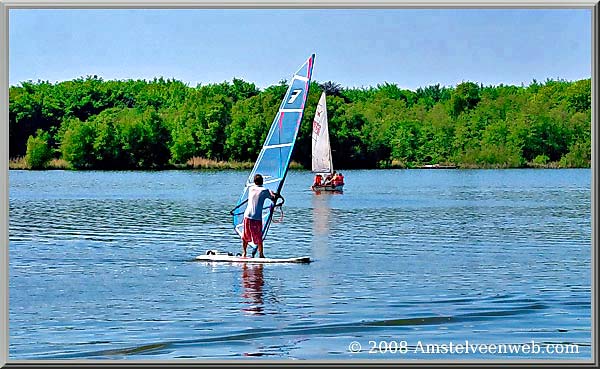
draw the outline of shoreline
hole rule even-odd
[[[42,168],[31,169],[22,159],[13,159],[9,161],[9,170],[42,171],[55,170],[78,171],[158,171],[181,170],[205,170],[210,171],[233,170],[250,170],[254,167],[254,162],[238,162],[216,161],[205,159],[190,160],[187,164],[173,164],[158,168],[72,168],[65,160],[55,159]],[[520,167],[514,167],[494,165],[488,165],[484,166],[469,164],[438,165],[434,164],[426,164],[410,166],[398,165],[392,165],[385,167],[361,168],[338,168],[337,171],[354,170],[467,170],[490,169],[494,170],[503,169],[591,169],[591,166],[585,167],[565,167],[553,162],[545,164],[528,163]],[[306,168],[299,163],[292,161],[289,166],[289,170],[311,171],[311,168]]]

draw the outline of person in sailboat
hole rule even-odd
[[[340,172],[341,173],[337,173],[332,180],[332,185],[335,187],[344,185],[344,178],[342,173]]]
[[[260,258],[264,258],[262,231],[262,210],[266,199],[269,199],[274,202],[278,199],[276,194],[263,186],[263,178],[261,174],[255,174],[254,179],[254,185],[249,188],[247,206],[244,213],[243,225],[242,248],[243,250],[242,257],[246,257],[246,252],[249,241],[253,243],[257,246]]]
[[[317,186],[321,186],[323,178],[321,174],[316,174],[313,184],[313,188]]]
[[[327,186],[331,185],[333,178],[336,174],[336,173],[335,169],[334,171],[326,176],[324,183],[325,186]]]
[[[334,174],[331,180],[330,184],[333,188],[334,187],[336,186],[338,182],[339,174],[334,172]]]

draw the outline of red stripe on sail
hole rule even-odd
[[[282,127],[282,121],[284,113],[285,112],[281,112],[280,118],[278,123],[279,125],[280,133],[281,135]]]
[[[308,80],[305,84],[305,89],[303,93],[304,93],[303,101],[301,107],[303,110],[305,105],[305,104],[307,100],[307,96],[306,92],[308,91]]]

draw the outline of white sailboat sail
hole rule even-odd
[[[316,111],[313,123],[312,142],[312,171],[316,173],[331,173],[333,169],[331,150],[329,135],[325,92],[323,92],[320,98]]]

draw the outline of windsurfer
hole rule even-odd
[[[242,246],[243,250],[242,257],[246,257],[247,243],[252,242],[258,247],[259,257],[264,258],[263,248],[262,225],[262,210],[264,206],[264,200],[269,199],[275,202],[277,195],[270,190],[263,187],[263,176],[257,173],[254,177],[254,186],[250,187],[248,191],[248,203],[244,213],[243,226]]]

